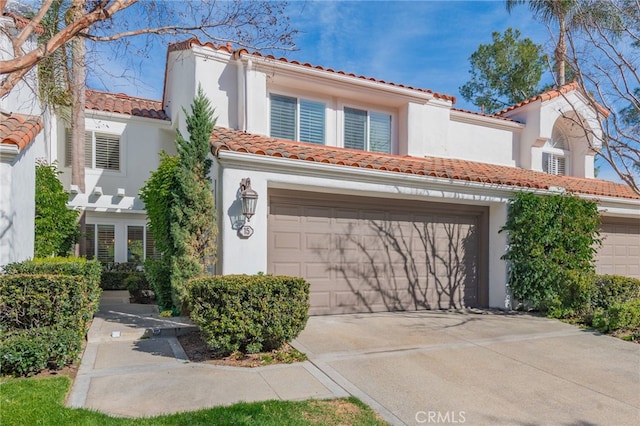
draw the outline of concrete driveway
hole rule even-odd
[[[425,312],[369,314],[311,317],[306,328],[295,342],[296,347],[306,353],[312,362],[339,385],[377,410],[383,418],[393,424],[548,425],[640,425],[640,345],[593,333],[556,321],[528,315],[491,313],[480,314],[431,311]]]

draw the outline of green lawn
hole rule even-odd
[[[0,383],[0,424],[4,426],[17,425],[116,425],[120,426],[129,425],[277,425],[384,425],[371,409],[355,398],[328,400],[310,400],[297,402],[281,401],[271,401],[252,403],[241,403],[230,406],[141,419],[127,419],[111,417],[101,413],[84,409],[72,409],[64,406],[63,402],[72,382],[68,376],[42,379],[3,379]]]

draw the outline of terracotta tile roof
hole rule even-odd
[[[626,185],[601,180],[552,175],[540,172],[518,168],[454,159],[431,157],[424,158],[384,154],[275,139],[225,128],[217,127],[211,137],[212,150],[216,156],[222,150],[284,158],[302,161],[307,161],[401,173],[491,184],[540,189],[548,189],[552,187],[561,187],[572,193],[588,194],[592,195],[633,199],[640,199],[640,195],[636,194]]]
[[[10,12],[3,12],[2,15],[9,18],[13,19],[14,22],[17,29],[21,30],[26,27],[30,23],[30,19],[24,17],[14,13]],[[33,31],[38,34],[43,34],[45,33],[44,29],[41,25],[37,25]]]
[[[315,66],[309,63],[301,63],[297,61],[284,58],[277,58],[272,55],[263,55],[258,52],[249,52],[245,49],[239,49],[238,53],[270,59],[281,62],[323,71],[369,81],[430,94],[436,98],[450,101],[453,103],[457,102],[455,96],[448,95],[439,93],[426,89],[417,88],[364,76],[346,72],[320,66]],[[202,43],[196,37],[179,42],[170,44],[168,48],[168,52],[183,50],[187,50],[195,46],[209,47],[214,50],[221,50],[230,53],[234,53],[231,45],[216,45],[210,42]]]
[[[533,102],[539,101],[544,102],[558,97],[562,95],[578,89],[579,86],[577,82],[574,81],[563,86],[559,88],[550,90],[541,94],[534,96],[519,103],[511,106],[503,110],[496,113],[495,115],[501,115],[516,109]]]
[[[88,89],[86,91],[86,108],[92,110],[118,113],[140,117],[164,120],[169,120],[169,119],[162,107],[162,102],[139,98],[120,93],[116,94]]]
[[[0,114],[0,144],[12,144],[17,146],[20,151],[24,150],[28,146],[33,142],[38,134],[43,128],[43,123],[38,117],[13,113],[9,115],[5,114]]]

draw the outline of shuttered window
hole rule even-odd
[[[566,175],[566,158],[561,156],[549,153],[543,153],[543,171],[550,174],[557,175]]]
[[[157,249],[154,242],[153,235],[148,227],[146,229],[146,239],[145,244],[146,250],[146,254],[145,258],[159,259],[161,256],[160,252]]]
[[[299,141],[320,144],[325,144],[325,106],[323,103],[301,99],[299,103],[300,113],[300,118]]]
[[[385,153],[391,153],[391,115],[377,112],[371,112],[345,107],[344,110],[344,147],[353,149],[366,150]]]
[[[93,159],[93,151],[92,132],[85,132],[85,167],[91,168]],[[71,167],[72,161],[72,148],[71,133],[70,129],[66,129],[65,134],[65,167]]]
[[[325,144],[325,103],[273,94],[269,97],[271,101],[270,122],[271,131],[270,136],[276,138],[321,144]]]
[[[91,168],[120,171],[120,140],[119,136],[106,134],[97,133],[89,131],[85,133],[85,167]],[[72,158],[71,132],[67,129],[66,133],[65,148],[65,166],[70,167]]]

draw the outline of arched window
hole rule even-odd
[[[570,151],[569,143],[566,129],[561,120],[558,120],[553,127],[551,139],[544,145],[542,157],[542,167],[544,172],[556,175],[566,175],[569,171],[567,167]]]

